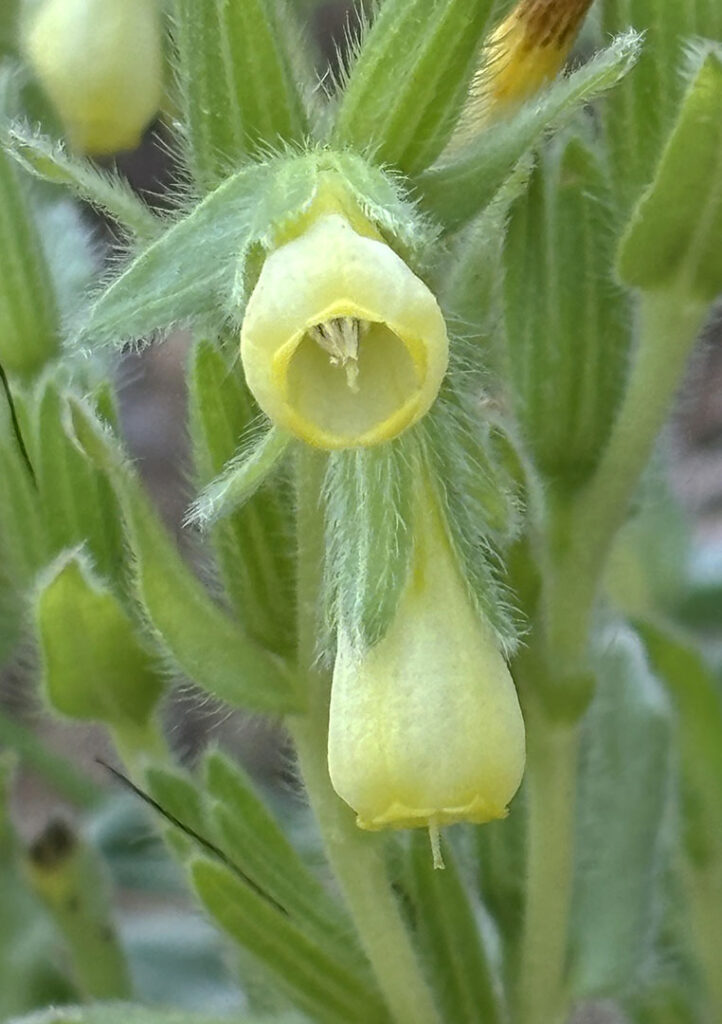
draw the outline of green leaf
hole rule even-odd
[[[53,287],[29,201],[17,171],[10,158],[0,151],[0,250],[2,254],[2,268],[0,272],[0,362],[7,373],[30,377],[38,373],[44,365],[58,353],[57,311]]]
[[[408,174],[420,172],[435,160],[450,137],[465,100],[469,83],[478,63],[478,55],[493,6],[493,0],[413,0],[386,0],[363,39],[358,56],[347,78],[333,132],[333,143],[372,153],[378,162],[398,167]]]
[[[4,482],[0,492],[0,536],[2,540],[3,572],[16,587],[23,588],[30,582],[39,568],[45,564],[52,553],[47,535],[35,482],[17,444],[17,440],[8,425],[4,424],[0,436],[0,479]]]
[[[506,981],[512,983],[522,935],[526,894],[526,860],[528,811],[526,805],[526,791],[524,784],[515,798],[513,811],[506,819],[495,821],[475,830],[478,855],[479,887],[483,905],[491,914],[498,930],[502,951],[502,965]]]
[[[678,119],[666,145],[653,182],[643,196],[632,217],[621,244],[618,267],[622,280],[631,286],[651,290],[669,287],[676,281],[691,299],[710,303],[722,290],[722,250],[718,242],[722,232],[722,48],[706,55],[684,99]]]
[[[641,41],[637,33],[631,31],[620,36],[607,48],[566,78],[559,80],[539,97],[525,105],[507,120],[498,121],[452,158],[443,160],[416,177],[416,182],[423,205],[440,218],[449,230],[455,230],[474,216],[489,203],[522,157],[538,144],[546,133],[559,130],[584,106],[615,86],[634,65],[640,52]]]
[[[278,904],[286,910],[290,918],[315,942],[354,969],[363,972],[367,969],[350,920],[306,867],[278,824],[254,790],[253,785],[240,767],[231,763],[222,753],[214,752],[206,760],[207,795],[214,801],[210,812],[225,851],[232,861]]]
[[[107,1006],[97,1005],[90,1007],[71,1007],[53,1008],[7,1022],[7,1024],[227,1024],[227,1018],[209,1017],[193,1012],[185,1012],[155,1008],[149,1009],[126,1004],[115,1003]],[[263,1024],[256,1018],[235,1016],[235,1024]]]
[[[163,692],[163,682],[156,669],[155,658],[119,602],[102,582],[94,576],[83,558],[71,555],[52,567],[39,589],[35,603],[35,614],[42,668],[43,687],[48,701],[55,710],[72,718],[97,720],[119,728],[145,725]]]
[[[415,460],[414,443],[402,438],[387,444],[332,453],[329,459],[324,488],[326,527],[325,601],[329,630],[342,626],[363,651],[383,637],[394,614],[406,580],[411,558],[412,541],[411,524]]]
[[[546,477],[567,487],[582,484],[592,473],[607,441],[626,379],[631,317],[628,299],[610,278],[614,252],[614,199],[609,188],[606,168],[580,140],[574,137],[563,146],[554,146],[539,161],[526,192],[512,205],[504,248],[504,285],[506,357],[504,370],[525,441],[538,468]]]
[[[722,7],[714,0],[688,0],[663,5],[656,0],[606,0],[602,7],[602,30],[611,35],[631,27],[644,34],[644,45],[637,66],[615,90],[604,105],[603,117],[614,192],[620,208],[627,213],[638,200],[642,189],[651,181],[666,137],[672,128],[685,87],[685,76],[681,73],[687,58],[687,50],[693,37],[719,39],[722,35]]]
[[[238,166],[247,156],[284,142],[301,143],[307,130],[306,117],[289,54],[285,50],[280,11],[273,0],[244,0],[243,4],[222,0],[175,0],[175,37],[179,60],[179,74],[190,161],[195,180],[205,191],[215,188],[230,169]]]
[[[31,455],[37,482],[37,497],[44,520],[44,535],[53,553],[86,544],[98,573],[113,582],[120,580],[126,563],[118,504],[108,482],[68,435],[64,399],[58,387],[49,381],[29,412],[33,420]]]
[[[649,668],[642,644],[633,633],[620,629],[612,642],[598,658],[598,692],[585,724],[584,755],[580,785],[576,867],[571,948],[573,952],[572,983],[576,996],[621,995],[635,987],[654,943],[656,885],[660,874],[667,808],[671,792],[671,718],[663,690]]]
[[[274,970],[280,988],[317,1024],[367,1024],[370,1020],[384,1024],[390,1019],[377,994],[343,964],[337,962],[314,943],[286,916],[241,881],[225,867],[201,857],[192,864],[192,877],[197,893],[211,915],[234,939]]]
[[[447,843],[443,848],[444,871],[434,868],[427,834],[416,831],[411,837],[410,863],[414,907],[417,913],[417,933],[438,991],[443,1019],[458,1024],[498,1024],[502,1019],[495,978],[481,939],[470,894],[461,875],[451,844]]]
[[[204,317],[217,329],[226,316],[239,323],[243,310],[230,304],[243,298],[234,292],[240,263],[252,241],[270,242],[275,228],[281,227],[287,218],[306,207],[315,192],[315,156],[274,160],[249,166],[230,177],[190,212],[171,227],[125,269],[93,303],[78,340],[90,348],[131,341],[181,322]]]
[[[110,476],[122,508],[128,537],[136,562],[136,587],[144,610],[159,639],[183,672],[210,694],[233,705],[273,713],[300,711],[302,699],[296,680],[283,662],[251,639],[223,609],[216,604],[182,559],[113,438],[105,432],[81,403],[73,400],[70,405],[73,425],[80,444],[92,460]]]
[[[62,144],[32,130],[24,124],[13,124],[2,139],[2,146],[24,171],[45,182],[64,186],[80,199],[90,203],[101,212],[109,215],[129,234],[141,242],[153,241],[163,231],[163,223],[135,194],[125,180],[112,170],[101,169],[89,162],[70,156]]]
[[[645,644],[652,664],[666,685],[677,714],[682,773],[684,779],[683,802],[686,846],[690,857],[701,866],[716,860],[722,871],[722,805],[719,796],[722,785],[722,696],[718,681],[703,657],[685,637],[663,629],[649,622],[637,622],[636,626]]]
[[[252,636],[279,653],[290,653],[295,643],[293,497],[283,473],[275,472],[242,507],[212,527],[211,537],[225,591],[244,626]],[[212,480],[234,459],[260,418],[260,413],[246,386],[239,362],[235,360],[231,366],[218,345],[202,340],[192,350],[189,377],[191,433],[197,482],[201,486]]]

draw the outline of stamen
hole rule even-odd
[[[336,366],[340,365],[345,369],[348,388],[355,393],[359,391],[358,378],[358,350],[361,339],[368,325],[353,317],[338,317],[312,327],[308,332],[314,341],[330,355],[332,365]]]

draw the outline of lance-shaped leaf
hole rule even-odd
[[[567,485],[577,485],[590,475],[606,443],[626,377],[630,336],[628,299],[610,276],[614,250],[614,198],[608,186],[606,169],[580,140],[573,138],[563,148],[552,146],[535,167],[528,189],[512,206],[504,247],[504,292],[506,355],[504,370],[524,436],[538,468],[551,480],[560,479]]]
[[[181,669],[202,688],[216,697],[233,705],[275,713],[299,711],[301,699],[295,680],[283,662],[251,639],[223,609],[216,604],[182,559],[114,440],[100,426],[80,403],[72,401],[71,412],[74,429],[81,445],[93,461],[109,475],[120,501],[130,544],[136,560],[136,584],[143,608],[159,639]]]
[[[513,170],[518,161],[543,138],[544,134],[561,128],[584,106],[613,87],[633,66],[640,52],[640,38],[635,32],[627,32],[569,77],[558,81],[538,98],[524,106],[510,118],[496,123],[451,159],[442,161],[416,177],[422,203],[437,215],[449,229],[458,228],[486,206]]]
[[[685,76],[682,71],[687,59],[687,51],[693,38],[720,39],[722,35],[722,6],[714,0],[690,0],[662,5],[656,0],[606,0],[602,7],[602,29],[612,35],[631,26],[644,35],[644,46],[637,66],[615,90],[604,105],[603,118],[615,195],[622,210],[627,213],[638,200],[642,189],[651,181],[666,138],[673,125],[685,87]]]
[[[107,480],[68,435],[64,414],[64,401],[56,385],[49,383],[32,409],[32,462],[36,472],[38,502],[44,519],[44,530],[52,551],[56,553],[68,548],[86,545],[100,574],[112,581],[118,580],[126,563],[118,503]]]
[[[722,47],[706,56],[686,95],[678,118],[663,154],[653,182],[636,208],[621,244],[618,267],[620,275],[626,284],[647,290],[662,289],[676,281],[690,299],[710,303],[722,290],[722,248],[719,243],[722,232]]]
[[[121,729],[128,726],[144,726],[162,694],[163,682],[157,671],[156,658],[115,596],[93,573],[82,557],[74,555],[55,565],[41,585],[35,601],[35,614],[42,668],[43,685],[47,699],[55,710],[72,718],[96,720]]]
[[[62,144],[32,130],[25,125],[16,123],[4,133],[1,142],[4,149],[26,172],[43,181],[64,186],[79,198],[112,217],[125,232],[142,242],[154,240],[163,231],[163,223],[135,194],[125,180],[112,170],[102,169],[87,161],[71,156]]]
[[[179,58],[179,75],[191,167],[197,183],[205,190],[213,189],[228,172],[251,154],[283,142],[301,142],[307,130],[307,120],[281,23],[282,13],[274,0],[245,0],[241,3],[224,0],[175,0],[174,34]]]
[[[572,940],[573,962],[573,988],[578,997],[629,992],[637,982],[655,941],[655,889],[661,867],[666,810],[671,792],[671,720],[664,692],[649,668],[642,645],[633,633],[620,631],[598,660],[598,692],[587,721],[580,791]]]
[[[450,843],[445,844],[443,851],[445,870],[441,871],[434,868],[427,835],[417,831],[411,836],[410,873],[413,905],[417,915],[417,933],[434,977],[445,1019],[460,1024],[474,1024],[482,1019],[485,1024],[499,1024],[502,1018],[493,970],[483,945],[473,905]]]
[[[79,341],[89,347],[131,341],[183,321],[204,318],[219,326],[227,315],[239,320],[242,311],[227,308],[234,291],[240,258],[254,240],[267,240],[276,225],[294,212],[304,208],[313,196],[315,182],[313,157],[298,157],[251,165],[226,180],[187,215],[174,224],[123,271],[94,302],[80,332]]]
[[[386,0],[360,45],[359,54],[348,76],[334,126],[334,143],[372,152],[378,161],[398,167],[407,173],[417,173],[430,165],[439,154],[448,140],[465,99],[468,86],[477,64],[479,51],[493,6],[493,0]]]
[[[376,991],[369,987],[368,980],[360,977],[310,940],[300,928],[270,902],[236,877],[227,867],[205,858],[198,858],[192,865],[192,879],[197,893],[207,910],[226,932],[274,971],[279,986],[299,1008],[320,1024],[366,1024],[370,1021],[386,1024],[389,1020],[387,1012]]]
[[[0,251],[2,255],[2,268],[0,274],[0,361],[7,373],[29,376],[36,374],[46,362],[57,354],[59,345],[56,302],[52,283],[32,214],[29,200],[22,186],[19,173],[13,162],[4,152],[0,151]]]
[[[366,449],[354,449],[331,454],[325,484],[327,555],[325,569],[326,611],[330,629],[342,625],[361,649],[373,646],[385,633],[395,611],[405,583],[411,555],[412,494],[415,463],[414,443],[403,439]]]
[[[211,527],[211,538],[224,587],[232,605],[248,632],[271,649],[280,653],[292,651],[295,638],[294,591],[293,500],[288,483],[279,467],[284,447],[279,438],[279,444],[263,454],[271,457],[265,482],[259,480],[260,464],[256,462],[251,465],[253,485],[263,484],[241,507]],[[217,345],[201,340],[192,351],[189,381],[191,430],[196,478],[199,484],[205,484],[222,474],[225,466],[247,447],[248,438],[256,438],[260,413],[245,384],[238,360],[231,365]],[[240,482],[247,485],[248,477],[242,472]]]
[[[294,922],[316,942],[355,970],[364,972],[367,966],[356,939],[351,921],[305,865],[241,768],[219,753],[214,751],[208,758],[205,765],[208,797],[212,800],[209,816],[214,823],[224,849],[231,860],[280,906],[284,908]]]

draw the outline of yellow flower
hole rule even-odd
[[[162,96],[162,51],[160,17],[156,0],[45,0],[29,20],[24,36],[24,46],[29,63],[64,124],[71,145],[78,151],[102,155],[136,147],[144,130],[159,108]]]
[[[303,221],[300,233],[268,255],[247,306],[241,333],[241,356],[249,387],[271,421],[318,448],[331,449],[372,445],[393,438],[424,415],[436,397],[448,363],[448,340],[444,320],[434,296],[361,214],[324,198]]]
[[[340,631],[331,695],[328,756],[330,777],[336,791],[357,813],[357,824],[364,829],[427,826],[433,831],[440,825],[461,821],[480,823],[502,817],[521,780],[525,761],[524,727],[515,687],[490,626],[478,617],[431,498],[421,507],[411,574],[394,619],[385,637],[368,652],[358,657],[348,636]]]
[[[555,78],[563,66],[593,0],[520,0],[507,17],[501,22],[485,45],[479,69],[472,83],[468,104],[462,115],[454,142],[463,142],[474,130],[530,97]]]

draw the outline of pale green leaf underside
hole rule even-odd
[[[637,33],[630,31],[619,37],[607,48],[567,78],[561,79],[537,99],[527,104],[507,120],[500,120],[478,136],[468,147],[452,159],[444,160],[417,177],[417,183],[424,203],[450,228],[457,228],[470,219],[490,201],[525,153],[539,142],[546,132],[555,131],[568,122],[576,111],[614,86],[633,66],[640,52],[641,40]]]
[[[155,1008],[151,1009],[125,1004],[114,1003],[107,1006],[97,1005],[90,1007],[67,1007],[47,1010],[20,1018],[15,1018],[7,1024],[227,1024],[227,1019],[200,1015],[195,1012],[184,1012]],[[257,1017],[234,1017],[236,1024],[262,1024]]]

